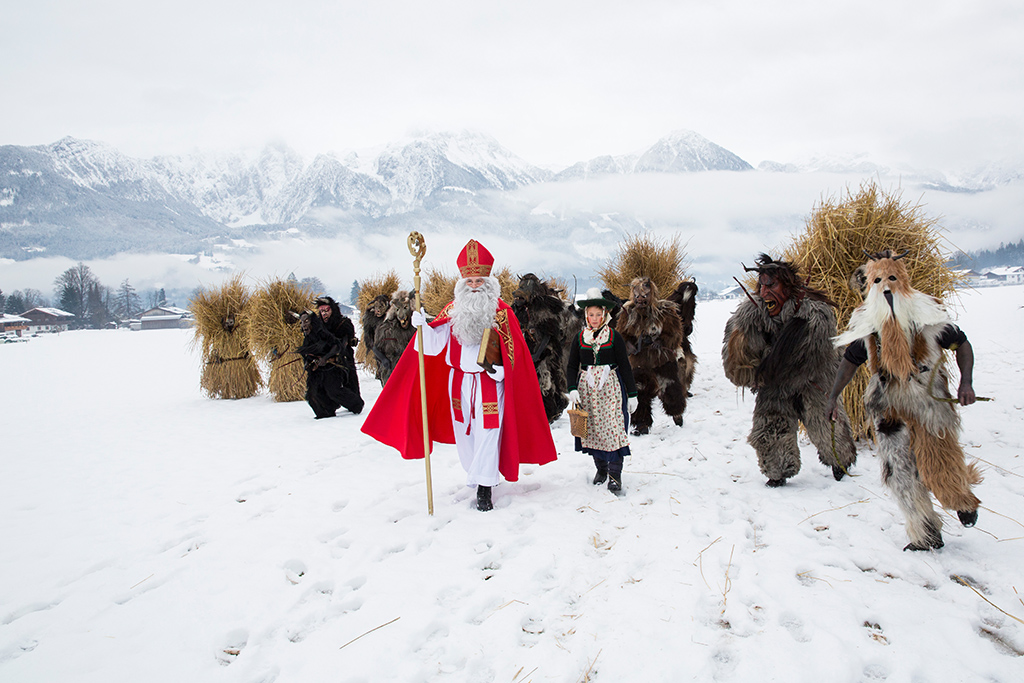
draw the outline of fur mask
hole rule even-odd
[[[847,331],[835,338],[836,346],[842,346],[869,335],[878,334],[881,342],[881,364],[896,377],[909,377],[916,370],[910,353],[914,335],[925,326],[951,322],[940,301],[911,287],[909,274],[901,260],[907,252],[894,257],[891,251],[886,250],[872,256],[864,266],[863,289],[865,301],[852,313]]]

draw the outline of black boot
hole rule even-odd
[[[623,463],[620,459],[618,462],[608,462],[608,490],[619,496],[623,495],[622,490],[622,467]]]
[[[608,462],[594,457],[594,461],[596,468],[596,473],[593,480],[593,485],[599,485],[605,482],[608,476]]]
[[[477,508],[481,511],[489,511],[493,509],[493,506],[491,498],[491,487],[487,486],[479,485],[477,492]]]

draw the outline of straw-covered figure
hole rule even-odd
[[[834,340],[838,346],[848,345],[836,375],[826,415],[836,416],[838,397],[859,366],[867,361],[871,374],[864,396],[865,407],[873,421],[881,460],[883,481],[892,492],[904,514],[910,541],[904,550],[926,550],[942,548],[941,521],[930,500],[930,491],[944,508],[955,510],[963,526],[974,526],[980,501],[970,489],[982,479],[974,464],[967,464],[959,441],[960,419],[954,404],[972,405],[977,399],[972,385],[974,352],[963,331],[953,324],[940,301],[913,288],[903,258],[908,252],[896,255],[887,250],[874,254],[852,280],[864,291],[864,302],[852,314],[847,330]],[[943,349],[954,350],[960,378],[955,400],[950,394]]]
[[[608,480],[608,489],[617,495],[621,495],[624,457],[630,455],[628,436],[629,414],[637,409],[637,391],[632,373],[626,346],[621,334],[610,327],[611,311],[617,303],[605,298],[597,288],[592,288],[577,304],[584,312],[586,325],[569,343],[566,375],[569,379],[569,399],[588,413],[586,436],[575,438],[575,449],[593,457],[596,469],[593,485],[599,485]]]
[[[797,429],[802,422],[822,464],[830,467],[836,480],[840,480],[857,458],[848,417],[839,399],[835,405],[836,422],[831,422],[826,412],[829,402],[828,391],[839,363],[839,353],[831,341],[836,333],[836,321],[831,300],[822,292],[806,285],[793,263],[760,254],[754,267],[744,269],[758,274],[758,292],[741,303],[726,324],[722,352],[725,374],[734,385],[750,389],[757,396],[748,443],[755,449],[760,469],[770,487],[782,486],[800,471],[801,463]]]
[[[500,281],[491,275],[493,257],[483,246],[471,239],[456,259],[461,276],[455,287],[455,297],[429,324],[423,311],[414,312],[413,323],[422,329],[429,434],[431,441],[456,444],[460,460],[467,474],[467,485],[477,487],[477,508],[482,511],[492,510],[491,488],[499,483],[502,476],[509,481],[518,481],[520,463],[544,464],[556,459],[556,452],[546,418],[533,363],[515,315],[499,297]],[[398,450],[405,459],[424,458],[424,446],[417,345],[409,344],[363,424],[362,432]]]

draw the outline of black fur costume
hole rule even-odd
[[[579,329],[580,323],[560,296],[558,290],[552,288],[531,272],[521,278],[518,288],[514,292],[511,307],[517,318],[534,362],[547,419],[550,424],[559,417],[568,405],[566,396],[567,384],[565,372],[567,341]]]
[[[835,478],[840,479],[857,458],[848,417],[840,402],[838,419],[835,424],[835,453],[832,444],[832,424],[828,416],[828,394],[841,357],[831,341],[837,330],[832,304],[823,293],[808,288],[800,279],[792,263],[774,260],[763,254],[758,258],[756,272],[769,274],[781,282],[788,296],[777,315],[771,316],[761,296],[755,295],[741,303],[726,325],[722,353],[725,374],[734,385],[751,389],[757,396],[748,441],[757,453],[759,467],[771,486],[778,486],[798,473],[801,465],[798,437],[798,421],[803,423],[822,463],[831,467]]]
[[[626,344],[638,393],[638,406],[632,417],[634,435],[648,434],[653,423],[652,404],[655,397],[660,399],[665,412],[672,417],[676,425],[682,426],[687,400],[687,392],[681,375],[679,362],[684,338],[683,325],[676,304],[665,299],[659,299],[656,285],[648,278],[636,278],[631,284],[631,299],[625,303],[613,322],[614,327],[622,336]]]
[[[376,328],[372,350],[377,362],[377,377],[383,386],[387,381],[400,357],[416,333],[416,329],[411,323],[411,315],[415,299],[415,292],[400,290],[394,293],[384,319]]]
[[[342,314],[335,301],[329,297],[323,297],[317,300],[318,305],[331,305],[332,313],[327,322],[316,312],[307,312],[303,314],[301,323],[304,330],[303,344],[295,351],[303,358],[307,374],[306,399],[317,419],[335,416],[338,408],[343,407],[355,414],[361,413],[364,403],[359,393],[358,377],[355,365],[353,348],[357,342],[351,320]]]

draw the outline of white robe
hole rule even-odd
[[[461,463],[467,474],[467,486],[495,486],[500,482],[499,465],[500,443],[503,422],[504,404],[504,367],[494,366],[495,372],[490,375],[497,385],[498,429],[485,429],[483,425],[483,399],[479,381],[481,373],[487,372],[476,362],[480,348],[480,344],[462,345],[460,358],[452,359],[451,323],[444,323],[436,327],[422,326],[424,354],[434,356],[444,352],[446,362],[451,369],[449,376],[449,395],[461,397],[463,423],[456,421],[454,411],[450,407],[457,450]],[[461,388],[452,387],[455,375],[454,368],[459,368],[464,374]]]

